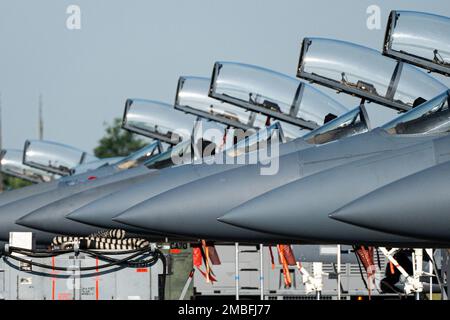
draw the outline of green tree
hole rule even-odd
[[[104,137],[100,139],[99,144],[94,150],[95,157],[103,158],[121,156],[126,156],[135,151],[145,146],[147,144],[144,140],[137,138],[135,134],[121,128],[121,118],[115,118],[112,125],[108,125],[106,129],[106,133]]]
[[[4,174],[2,174],[4,189],[5,190],[9,190],[18,189],[32,184],[31,182],[18,178],[10,176],[8,176]]]

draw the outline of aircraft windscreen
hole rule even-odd
[[[138,166],[140,164],[144,163],[153,157],[161,153],[162,149],[161,143],[159,141],[155,141],[150,144],[131,154],[116,164],[116,168],[120,170],[124,170]]]
[[[80,164],[92,161],[97,158],[73,147],[54,142],[38,140],[26,140],[23,155],[23,164],[49,172],[65,176],[71,174],[73,168]]]
[[[304,38],[302,47],[297,76],[301,78],[316,82],[334,89],[354,95],[386,106],[401,111],[407,111],[412,108],[416,99],[420,97],[428,100],[446,90],[446,86],[437,80],[413,66],[391,59],[372,49],[347,42],[328,39]]]
[[[449,106],[450,92],[446,91],[432,99],[421,104],[410,111],[391,121],[382,126],[389,134],[417,134],[440,133],[450,132],[450,113]]]
[[[0,154],[0,171],[5,174],[11,176],[25,180],[33,183],[48,182],[54,179],[56,176],[45,171],[28,166],[23,164],[23,150],[8,149],[6,150],[2,150]]]
[[[105,158],[94,160],[95,161],[86,162],[77,166],[71,170],[71,175],[81,174],[89,171],[108,166],[108,165],[112,165],[123,159],[123,157],[111,157],[109,158]]]
[[[274,71],[255,66],[231,62],[215,62],[209,95],[213,98],[233,104],[249,110],[255,111],[271,117],[303,128],[312,130],[324,124],[326,115],[332,114],[338,116],[348,111],[344,106],[318,90],[296,79]]]
[[[194,116],[182,113],[174,109],[171,105],[155,101],[136,99],[128,99],[126,102],[122,125],[122,128],[135,133],[171,144],[176,144],[189,137],[192,129],[193,123],[196,119]]]
[[[356,108],[337,118],[331,120],[319,128],[310,132],[302,137],[306,142],[313,144],[322,144],[350,136],[366,132],[371,130],[368,116],[364,106],[362,105]]]
[[[266,147],[274,141],[281,143],[286,141],[280,124],[277,122],[256,132],[251,135],[244,137],[234,145],[224,150],[225,154],[229,157],[236,157],[243,154],[258,150],[258,148]],[[160,169],[172,166],[178,163],[187,164],[196,160],[195,158],[197,153],[193,151],[192,141],[185,141],[149,159],[145,164],[149,169]],[[196,147],[203,152],[207,152],[204,150],[212,150],[216,145],[208,139],[197,139]],[[214,151],[211,155],[209,151],[205,156],[214,156]],[[179,160],[174,161],[175,157]]]
[[[247,136],[241,139],[234,145],[224,150],[228,157],[237,157],[250,152],[256,151],[263,148],[267,148],[270,143],[282,143],[286,142],[281,124],[279,122],[275,122],[275,123],[265,128],[261,129],[249,136]]]
[[[174,158],[177,157],[186,161],[186,159],[192,160],[191,157],[191,145],[192,143],[190,139],[178,144],[170,148],[164,152],[157,155],[151,158],[144,163],[147,168],[152,169],[162,169],[168,167],[174,166]]]
[[[446,75],[450,75],[450,18],[422,12],[402,11],[391,11],[386,30],[383,52],[385,55],[396,58],[429,70],[441,73]]]

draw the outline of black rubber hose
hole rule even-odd
[[[105,264],[99,266],[85,267],[77,269],[80,271],[89,271],[101,269],[117,265],[121,265],[125,264],[132,259],[137,257],[143,254],[143,252],[138,252],[130,256],[122,259],[117,259],[107,258],[102,255],[97,256],[112,262]],[[27,263],[39,267],[46,269],[61,271],[66,271],[69,269],[60,267],[52,266],[32,261],[15,256],[11,255],[9,252],[4,255],[20,262]],[[155,250],[154,254],[151,254],[157,257],[152,257],[152,259],[146,260],[149,264],[154,265],[158,260],[160,250]],[[133,263],[137,264],[136,262]]]

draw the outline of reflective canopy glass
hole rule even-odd
[[[283,121],[308,129],[315,129],[323,124],[326,116],[330,114],[338,116],[346,112],[346,108],[336,101],[312,87],[296,79],[274,71],[256,66],[230,62],[216,62],[211,83],[210,96],[217,99],[237,105],[250,110],[256,111],[274,118]]]
[[[298,76],[344,92],[352,94],[401,111],[406,111],[412,108],[416,99],[420,97],[425,99],[429,99],[441,93],[447,89],[442,83],[413,66],[389,58],[372,49],[347,42],[327,39],[304,38],[298,71]]]
[[[289,141],[302,136],[311,131],[308,129],[303,129],[295,125],[285,122],[276,120],[280,123],[282,130],[283,128],[283,133],[286,140],[287,141]]]
[[[151,169],[160,169],[176,165],[189,163],[195,160],[197,153],[193,153],[193,146],[201,150],[200,156],[204,153],[206,148],[208,148],[208,152],[212,152],[213,155],[218,148],[217,138],[218,139],[223,142],[223,137],[225,133],[225,127],[218,123],[209,121],[197,120],[192,123],[192,135],[178,144],[173,146],[165,151],[157,154],[144,161],[144,165]]]
[[[432,99],[421,104],[410,111],[393,120],[382,126],[382,128],[392,134],[416,134],[439,133],[450,132],[450,127],[449,92],[447,91],[439,95]]]
[[[214,156],[215,152],[211,153],[207,152],[213,149],[218,151],[216,144],[210,140],[206,135],[195,140],[195,146],[193,144],[194,140],[188,141],[184,141],[173,147],[149,159],[145,164],[149,169],[160,169],[175,165],[192,163],[194,161],[199,160],[197,155],[204,155],[205,157]],[[246,153],[258,150],[258,148],[262,148],[267,147],[268,143],[272,143],[275,138],[277,142],[281,143],[285,142],[283,131],[281,124],[277,122],[269,126],[259,130],[255,133],[246,136],[239,141],[234,145],[224,150],[225,154],[229,157],[236,157]],[[243,134],[247,134],[251,131],[243,131]],[[198,149],[194,151],[194,147]]]
[[[242,108],[208,96],[211,81],[209,78],[197,77],[180,77],[175,102],[175,108],[205,118],[220,122],[233,128],[248,129],[252,128],[257,129],[270,125],[267,121],[267,116]],[[296,138],[303,135],[299,127],[285,122],[279,122],[285,131],[285,134],[288,139]]]
[[[147,161],[153,157],[159,154],[163,151],[160,141],[155,141],[150,144],[142,148],[126,157],[120,161],[115,165],[119,170],[123,170],[135,167]]]
[[[71,175],[81,174],[86,172],[100,168],[106,166],[114,164],[123,159],[123,157],[112,157],[108,158],[105,158],[99,159],[85,163],[81,164],[77,166],[73,169],[71,171]]]
[[[150,100],[134,99],[128,99],[126,102],[122,126],[125,129],[145,136],[163,141],[170,144],[176,144],[185,139],[190,137],[194,122],[197,118],[188,114],[184,114],[176,110],[172,106],[168,104]]]
[[[269,143],[284,143],[285,140],[282,127],[279,122],[275,122],[275,123],[269,126],[259,130],[251,135],[239,140],[235,145],[226,149],[225,152],[228,157],[237,157],[241,155],[262,149],[267,147]]]
[[[51,181],[54,177],[54,175],[42,170],[28,166],[23,164],[23,151],[14,149],[9,149],[5,150],[2,150],[0,154],[0,169],[2,173],[25,180],[34,183],[46,182]]]
[[[178,144],[159,154],[158,154],[144,162],[145,166],[146,166],[150,169],[162,169],[168,167],[174,166],[173,157],[177,156],[183,159],[191,159],[191,146],[192,142],[189,140],[185,140]]]
[[[369,131],[371,129],[368,116],[364,106],[361,105],[343,115],[328,122],[321,127],[306,134],[302,138],[309,143],[314,144],[321,144]]]
[[[384,47],[384,53],[389,55],[428,69],[434,71],[446,74],[450,74],[450,18],[422,12],[402,11],[392,11],[387,26]]]
[[[85,152],[76,148],[66,145],[54,142],[39,140],[27,140],[25,143],[23,159],[23,163],[30,166],[50,172],[62,175],[69,175],[74,167],[80,164],[89,162],[97,159],[95,156],[89,155]]]
[[[264,122],[260,121],[255,123],[256,114],[255,113],[216,99],[214,99],[208,96],[209,89],[211,80],[209,78],[193,77],[180,77],[176,97],[175,108],[209,119],[215,119],[227,125],[244,129],[263,126]],[[188,107],[190,109],[182,108],[184,107]]]

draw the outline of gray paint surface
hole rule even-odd
[[[432,166],[441,162],[448,161],[450,157],[450,136],[444,136],[425,143],[389,152],[385,152],[377,156],[357,161],[298,180],[262,195],[232,210],[220,219],[225,222],[256,230],[291,236],[291,237],[320,243],[365,244],[402,246],[423,245],[425,241],[409,239],[390,234],[350,225],[329,218],[328,215],[347,203],[384,185],[413,173]]]
[[[331,215],[333,219],[381,231],[450,243],[450,190],[449,186],[450,176],[450,162],[444,162],[386,185],[348,204]]]
[[[0,239],[6,240],[9,236],[9,232],[14,231],[34,231],[30,229],[16,224],[15,221],[21,217],[30,213],[36,209],[75,193],[84,190],[100,185],[143,174],[149,171],[144,167],[139,167],[119,172],[116,174],[93,180],[89,180],[71,185],[67,184],[58,188],[54,188],[44,193],[39,193],[17,201],[12,202],[0,207]],[[36,232],[36,242],[46,242],[54,235]]]
[[[237,164],[211,165],[204,164],[197,165],[187,165],[169,168],[161,170],[155,175],[146,177],[144,181],[130,188],[121,190],[112,194],[99,199],[73,212],[67,216],[70,219],[89,224],[100,226],[106,228],[123,228],[126,230],[136,230],[136,228],[113,221],[112,218],[120,214],[129,208],[152,197],[181,185],[218,173],[234,169],[243,165]],[[300,149],[304,149],[313,146],[298,138],[297,140],[280,145],[280,154],[286,154]]]
[[[237,206],[268,191],[290,182],[327,169],[359,159],[429,140],[431,137],[390,136],[382,130],[378,129],[371,132],[355,136],[320,146],[316,146],[294,153],[280,157],[280,170],[276,175],[268,176],[259,175],[259,165],[250,165],[223,173],[215,175],[186,184],[149,199],[131,208],[115,219],[121,222],[155,231],[171,233],[213,240],[236,241],[260,241],[264,239],[280,240],[280,237],[257,232],[253,232],[218,222],[216,219]],[[269,211],[271,216],[277,220],[281,205],[287,201],[293,204],[295,197],[282,200],[272,199],[261,212]],[[295,203],[296,208],[302,205]],[[281,237],[285,242],[287,237]],[[299,238],[294,241],[303,240]]]
[[[152,175],[155,171],[117,181],[104,185],[95,188],[91,188],[50,203],[33,211],[27,215],[22,217],[15,222],[18,224],[39,230],[61,234],[66,234],[81,235],[85,236],[96,232],[99,228],[76,222],[65,218],[66,214],[103,195],[108,194],[120,189],[129,187],[141,181],[148,175]]]

